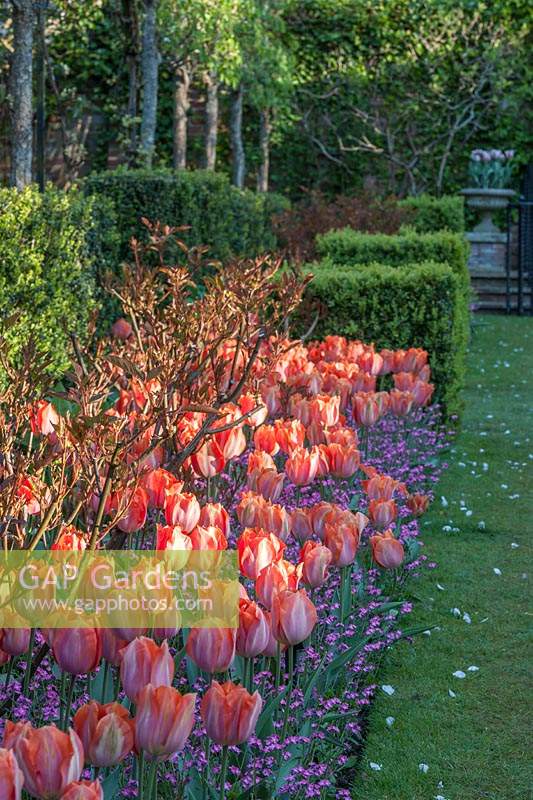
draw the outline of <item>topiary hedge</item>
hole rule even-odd
[[[377,263],[394,267],[421,263],[429,261],[448,264],[459,278],[466,295],[469,291],[469,276],[467,264],[468,254],[468,243],[463,236],[445,231],[421,234],[410,229],[394,235],[376,234],[367,234],[347,228],[341,230],[331,231],[317,238],[317,247],[319,254],[342,266],[373,264]]]
[[[102,229],[97,223],[96,200],[84,198],[78,191],[62,191],[49,187],[41,195],[35,187],[29,187],[20,192],[6,188],[0,189],[0,320],[4,320],[15,312],[20,313],[15,325],[3,331],[9,345],[10,355],[16,359],[23,344],[33,335],[37,349],[49,357],[49,373],[59,375],[70,365],[70,350],[69,333],[73,332],[83,339],[86,334],[90,314],[95,305],[95,261],[102,248]],[[98,209],[98,218],[102,215],[109,219],[110,210],[100,203]]]
[[[451,195],[439,197],[428,195],[420,195],[406,198],[398,203],[400,208],[408,209],[414,212],[413,216],[408,225],[419,233],[427,233],[445,230],[456,233],[463,234],[465,230],[465,210],[463,197]]]
[[[306,291],[306,306],[312,309],[309,318],[313,316],[316,306],[321,314],[314,336],[321,337],[330,334],[337,334],[372,342],[379,348],[397,348],[420,347],[428,349],[433,381],[436,387],[435,400],[441,403],[447,416],[459,414],[461,409],[461,391],[464,380],[468,310],[460,278],[448,265],[433,263],[409,264],[396,268],[381,264],[369,264],[362,267],[342,266],[329,258],[310,267],[314,277]],[[301,324],[302,330],[309,320],[303,320]]]
[[[146,239],[146,229],[141,222],[142,217],[174,226],[187,225],[191,228],[179,236],[190,246],[203,244],[209,247],[208,257],[225,259],[233,255],[252,256],[264,251],[275,249],[276,241],[271,222],[273,215],[285,210],[289,204],[283,197],[273,194],[258,194],[249,190],[240,190],[231,185],[226,175],[202,170],[190,171],[153,170],[120,168],[115,170],[89,176],[84,182],[84,191],[88,194],[112,199],[114,205],[120,239],[117,265],[130,256],[130,240],[132,235],[141,240]]]

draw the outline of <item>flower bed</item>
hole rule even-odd
[[[114,340],[82,355],[66,393],[48,391],[48,398],[23,396],[30,362],[12,373],[12,384],[1,397],[6,461],[1,488],[5,549],[38,553],[44,548],[103,559],[108,550],[129,549],[192,560],[237,549],[240,583],[234,600],[236,625],[158,628],[158,617],[148,617],[143,628],[65,627],[66,617],[51,614],[40,630],[5,628],[1,643],[5,677],[0,699],[5,717],[2,779],[19,798],[21,784],[34,797],[91,798],[107,797],[262,798],[348,797],[366,710],[375,691],[376,669],[385,648],[416,631],[403,625],[411,606],[402,596],[405,579],[424,564],[418,525],[442,468],[438,455],[444,444],[437,411],[429,405],[433,389],[424,350],[386,351],[335,336],[305,346],[276,333],[298,300],[304,287],[289,277],[275,281],[276,265],[248,261],[217,276],[202,298],[193,301],[185,270],[144,270],[139,249],[136,264],[119,292],[129,317],[114,325]]]

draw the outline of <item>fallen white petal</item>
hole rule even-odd
[[[448,507],[448,502],[444,496],[441,496],[441,503],[443,507]]]
[[[500,576],[502,573],[500,569],[498,568],[493,568],[494,573],[498,576]]]
[[[395,721],[395,718],[391,716],[388,716],[385,721],[388,727],[392,727]]]
[[[474,665],[472,665],[468,667],[468,671],[473,672],[479,671],[479,667]]]
[[[468,624],[471,624],[472,621],[470,616],[466,611],[463,615],[463,621]]]
[[[372,770],[377,771],[381,771],[382,767],[382,765],[375,762],[369,762],[369,765]]]
[[[455,607],[451,609],[451,613],[456,617],[460,617],[461,616],[461,612],[459,608]]]
[[[424,763],[421,763],[417,766],[419,766],[419,770],[425,774],[428,772],[429,768],[429,766],[428,765]]]
[[[436,585],[439,590],[444,591],[445,591],[445,586],[444,588],[441,584],[437,583]]]
[[[520,545],[518,543],[512,542],[511,544],[511,548],[518,548]]]
[[[460,670],[458,670],[453,673],[453,676],[460,679],[464,679],[466,677],[466,673]]]
[[[395,688],[390,685],[382,685],[382,689],[386,694],[390,696],[394,694],[395,692]]]
[[[456,693],[453,690],[449,689],[448,688],[448,693],[450,697],[454,698],[456,697]]]

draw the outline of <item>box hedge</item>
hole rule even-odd
[[[436,386],[435,400],[441,403],[447,416],[459,414],[461,407],[460,394],[464,379],[468,313],[460,280],[448,265],[432,263],[409,264],[396,268],[380,264],[368,264],[363,267],[341,266],[327,259],[310,267],[314,277],[306,292],[307,308],[318,307],[320,318],[314,335],[321,337],[332,333],[375,343],[376,347],[397,348],[420,347],[428,349],[433,380]],[[303,319],[300,324],[303,330],[307,321]]]
[[[394,235],[362,233],[348,228],[341,230],[331,231],[317,238],[317,247],[319,254],[342,266],[374,264],[381,264],[395,267],[426,262],[447,263],[458,277],[465,293],[469,297],[469,276],[467,264],[468,254],[468,243],[463,236],[445,231],[421,234],[409,230]]]
[[[146,240],[146,228],[141,222],[142,217],[174,226],[188,225],[190,229],[179,236],[190,246],[203,244],[209,247],[208,257],[225,259],[233,255],[252,256],[264,251],[275,249],[276,241],[271,222],[273,215],[286,209],[289,204],[283,197],[273,194],[260,194],[247,190],[240,190],[231,185],[226,175],[200,170],[190,171],[153,170],[121,168],[89,176],[83,183],[86,194],[106,197],[113,201],[120,238],[118,263],[130,257],[130,240],[132,235],[141,240]]]
[[[94,200],[88,200],[75,190],[67,192],[48,187],[42,195],[34,185],[20,192],[6,188],[0,189],[0,319],[4,320],[16,312],[20,313],[16,324],[3,332],[9,345],[10,355],[16,360],[22,346],[32,334],[37,349],[46,354],[50,361],[49,372],[59,376],[70,364],[69,333],[74,332],[83,339],[86,333],[89,316],[95,305],[95,261],[102,247],[102,229],[98,224]],[[108,216],[104,204],[99,204],[98,215]]]
[[[409,224],[417,233],[428,233],[446,230],[456,233],[463,234],[465,230],[465,218],[464,197],[451,195],[439,197],[427,195],[420,195],[406,198],[398,203],[399,207],[409,209],[414,212],[413,217]]]

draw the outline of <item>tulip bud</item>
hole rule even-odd
[[[102,652],[102,645],[100,631],[94,628],[66,628],[56,630],[53,637],[52,648],[53,654],[60,668],[73,675],[86,674],[93,671],[99,664]]]
[[[110,703],[103,705],[95,701],[91,701],[78,709],[73,720],[73,727],[82,742],[86,763],[99,767],[109,767],[118,764],[129,754],[133,747],[134,741],[134,724],[126,708],[118,703]]]
[[[287,476],[291,482],[298,486],[308,485],[314,481],[319,467],[320,457],[320,452],[316,446],[308,450],[302,447],[296,447],[291,453],[285,465],[285,471]]]
[[[236,685],[230,681],[223,684],[213,681],[201,701],[200,712],[208,737],[219,745],[236,746],[248,740],[253,733],[263,705],[261,697],[258,692],[251,694],[243,687]]]
[[[274,595],[271,616],[273,634],[277,641],[290,645],[296,645],[305,640],[311,633],[317,622],[317,613],[314,605],[303,589],[298,591],[284,591]]]
[[[179,525],[185,533],[190,533],[198,523],[200,516],[200,506],[196,497],[190,493],[182,493],[175,490],[175,486],[166,492],[164,511],[167,524],[172,526]]]
[[[430,500],[429,496],[419,493],[411,494],[407,499],[407,506],[414,516],[420,516],[427,511]],[[5,649],[4,645],[1,646]]]
[[[322,545],[316,541],[308,540],[301,550],[300,556],[303,566],[302,581],[312,588],[318,588],[325,582],[328,573],[328,569],[333,557],[331,552],[328,547]]]
[[[192,628],[189,633],[186,644],[186,654],[201,669],[210,673],[225,672],[230,666],[235,656],[236,638],[236,629],[230,628]]]
[[[262,529],[246,528],[239,538],[237,544],[239,563],[242,574],[254,581],[264,568],[273,562],[281,559],[286,545],[272,533],[267,533]]]
[[[17,629],[9,628],[4,628],[1,640],[1,649],[11,656],[15,657],[20,655],[28,650],[31,636],[31,629],[27,628],[21,628]]]
[[[61,795],[60,800],[104,800],[104,794],[102,786],[99,781],[81,780],[83,781],[75,781],[69,784]]]
[[[20,800],[24,777],[22,772],[17,762],[14,754],[11,750],[0,748],[0,797],[3,800]]]
[[[369,516],[375,527],[383,529],[389,527],[392,522],[397,518],[397,508],[394,500],[371,500],[369,504]]]
[[[194,713],[196,694],[188,694],[182,695],[176,689],[166,686],[155,687],[149,683],[140,692],[137,699],[137,707],[135,719],[135,741],[136,749],[158,759],[165,758],[181,750],[190,734],[194,725]]]
[[[261,654],[268,643],[269,637],[268,625],[264,613],[258,605],[252,601],[239,600],[239,626],[237,630],[236,641],[236,650],[237,654],[245,658],[253,658]]]
[[[151,638],[142,636],[130,642],[123,650],[120,668],[120,676],[125,693],[133,702],[137,702],[136,698],[144,686],[151,684],[155,687],[171,685],[174,674],[174,661],[168,650],[168,645],[165,640],[159,647]]]
[[[398,567],[402,564],[404,557],[404,549],[402,543],[395,538],[390,530],[382,534],[377,534],[369,538],[372,551],[372,556],[375,562],[380,566],[387,569],[393,569]]]
[[[83,767],[83,746],[77,734],[71,729],[67,732],[62,732],[54,724],[38,728],[30,728],[17,740],[14,750],[16,759],[24,777],[24,788],[31,796],[47,800],[59,797],[71,782],[79,780]]]

